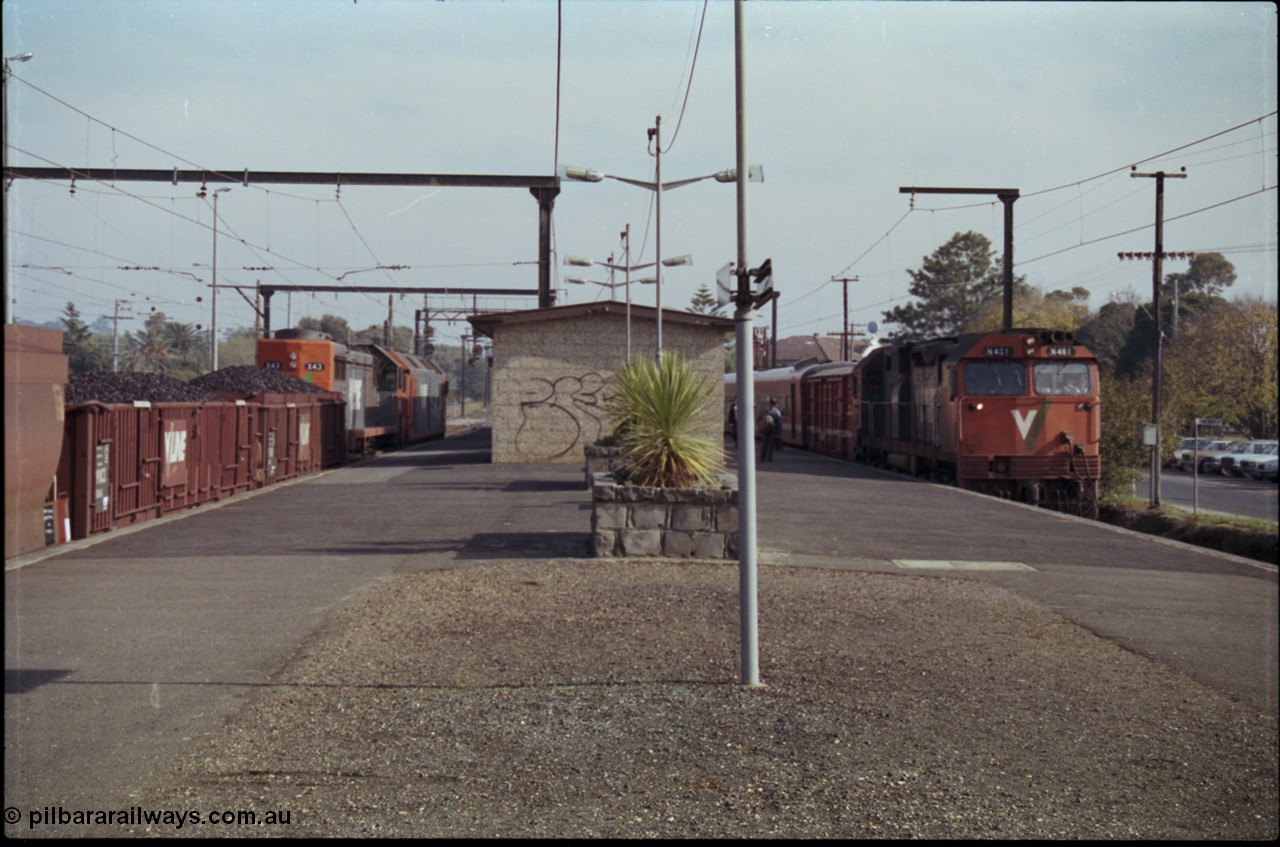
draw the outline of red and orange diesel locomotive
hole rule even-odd
[[[412,355],[374,344],[349,347],[333,341],[327,334],[309,330],[287,329],[277,331],[274,338],[258,339],[256,356],[259,367],[284,371],[304,381],[343,395],[346,401],[346,426],[351,451],[357,454],[378,441],[397,446],[444,435],[445,429],[445,405],[449,382],[437,365]]]
[[[756,375],[756,399],[775,398],[783,415],[783,443],[894,469],[1002,497],[1089,513],[1096,511],[1100,471],[1100,425],[1097,359],[1068,332],[1019,328],[877,347],[857,363],[837,362],[762,371]],[[726,397],[736,395],[734,380],[726,380]]]

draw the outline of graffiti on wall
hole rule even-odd
[[[604,429],[604,398],[605,378],[593,371],[576,376],[563,376],[556,379],[530,378],[527,396],[534,398],[520,402],[520,423],[515,435],[515,449],[520,460],[533,462],[557,460],[600,438]]]

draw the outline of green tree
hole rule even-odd
[[[353,334],[351,344],[369,344],[384,345],[385,339],[385,327],[381,324],[371,324],[370,326]],[[413,332],[411,328],[397,325],[392,328],[392,349],[404,352],[413,352]]]
[[[135,333],[126,333],[124,340],[124,370],[168,374],[175,369],[177,361],[162,321],[159,325],[149,319],[145,328]]]
[[[297,322],[297,328],[327,333],[333,340],[347,345],[353,333],[346,319],[341,317],[325,313],[321,318],[303,317]]]
[[[1015,285],[1011,325],[1015,327],[1041,327],[1074,332],[1091,316],[1088,306],[1089,290],[1077,286],[1070,291],[1058,290],[1045,294],[1039,289],[1024,285]],[[989,299],[959,330],[967,332],[978,332],[1000,327],[1003,321],[1003,292],[1000,296]]]
[[[471,408],[478,408],[483,403],[488,363],[484,355],[476,356],[473,344],[465,350],[459,345],[452,345],[437,343],[430,358],[444,370],[449,383],[450,401],[455,403],[464,395]]]
[[[914,340],[955,333],[965,329],[988,329],[1000,326],[999,317],[992,326],[977,326],[977,319],[993,300],[1000,302],[1003,295],[1003,268],[999,257],[994,254],[989,240],[981,234],[970,231],[956,234],[930,256],[924,257],[920,270],[906,270],[912,280],[908,291],[921,302],[895,307],[884,314],[885,321],[901,328],[889,336],[893,341]],[[1024,285],[1023,278],[1015,278],[1015,288]]]
[[[1105,304],[1076,331],[1076,336],[1098,358],[1100,370],[1109,375],[1115,372],[1123,348],[1133,329],[1138,303],[1135,294],[1129,293],[1129,300],[1115,299]]]
[[[1152,390],[1149,365],[1146,372],[1133,376],[1100,376],[1100,411],[1101,427],[1099,448],[1101,460],[1101,488],[1104,496],[1128,496],[1132,494],[1133,485],[1150,462],[1150,448],[1142,445],[1140,435],[1142,425],[1151,421]]]
[[[1199,293],[1213,295],[1221,294],[1222,290],[1232,285],[1237,278],[1234,265],[1220,253],[1210,252],[1197,255],[1191,260],[1186,273],[1174,273],[1165,275],[1162,294],[1168,296]]]
[[[170,344],[175,352],[179,357],[186,358],[190,357],[201,344],[201,336],[194,324],[188,323],[170,322],[165,325],[164,330],[168,336]]]
[[[98,340],[83,321],[73,302],[68,302],[60,320],[64,326],[63,337],[63,351],[68,357],[68,367],[73,374],[103,369],[104,363]]]
[[[1185,322],[1163,357],[1163,418],[1183,434],[1189,433],[1195,417],[1222,418],[1226,423],[1254,438],[1275,438],[1277,430],[1277,321],[1275,305],[1256,299],[1243,299],[1228,303]]]
[[[256,365],[257,361],[256,356],[257,334],[253,327],[239,327],[229,333],[219,344],[219,367],[224,368],[233,366]],[[207,355],[203,359],[203,368],[207,370]]]
[[[1117,364],[1118,372],[1130,376],[1136,375],[1143,365],[1151,360],[1154,354],[1154,321],[1151,302],[1138,305],[1134,312],[1133,326],[1120,351]],[[1202,293],[1194,293],[1181,298],[1178,306],[1179,314],[1179,333],[1187,326],[1193,324],[1198,317],[1225,307],[1228,302],[1219,296]],[[1162,347],[1167,348],[1170,342],[1174,306],[1170,299],[1161,300],[1161,324],[1164,340]]]
[[[703,283],[693,297],[691,302],[690,311],[700,314],[722,316],[722,307],[718,304],[715,296],[710,290],[707,284]]]

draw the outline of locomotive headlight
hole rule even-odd
[[[983,403],[979,402],[978,403],[970,402],[967,404],[967,408],[971,411],[981,411],[983,408]]]

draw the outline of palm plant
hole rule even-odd
[[[714,397],[707,385],[678,354],[664,353],[660,362],[641,358],[625,366],[615,377],[615,390],[608,403],[609,413],[618,424],[616,433],[622,454],[622,470],[627,481],[641,486],[687,488],[713,483],[717,472],[723,468],[723,448],[719,442],[706,434],[718,418],[714,408]]]
[[[150,325],[134,334],[126,334],[125,338],[127,351],[127,370],[167,374],[175,363],[174,352],[169,339],[160,327]]]

